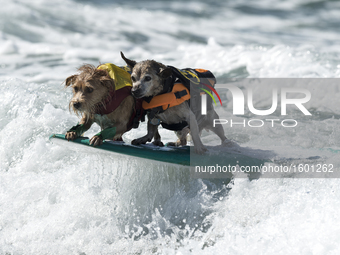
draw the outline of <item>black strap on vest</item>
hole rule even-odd
[[[176,97],[176,99],[178,99],[186,95],[187,95],[187,91],[185,90],[181,90],[183,91],[179,91],[174,93]]]

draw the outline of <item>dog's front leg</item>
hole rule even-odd
[[[164,145],[161,141],[161,137],[158,131],[158,130],[157,128],[154,135],[154,139],[153,144],[160,147],[163,147]]]
[[[204,152],[208,150],[206,148],[203,144],[200,138],[199,129],[196,118],[193,112],[190,110],[186,120],[189,124],[189,126],[191,133],[192,139],[194,143],[194,148],[196,153],[199,154],[204,154]]]
[[[90,140],[90,145],[97,146],[98,146],[102,145],[104,140],[109,139],[109,140],[113,140],[116,138],[121,138],[121,136],[126,130],[126,128],[127,122],[122,122],[113,127],[109,127],[104,129],[100,132],[93,136]]]
[[[144,136],[140,138],[136,139],[134,139],[131,143],[131,144],[136,145],[145,144],[146,142],[150,142],[154,136],[157,131],[158,127],[158,125],[155,125],[151,124],[150,119],[148,121],[147,128],[148,132],[147,135]]]
[[[93,123],[93,120],[88,120],[87,118],[83,117],[77,125],[72,127],[71,129],[66,132],[65,138],[69,141],[69,140],[73,140],[79,137],[91,127]]]

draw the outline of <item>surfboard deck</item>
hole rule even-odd
[[[242,166],[251,166],[255,165],[259,166],[264,164],[266,160],[255,158],[235,152],[220,152],[216,153],[216,149],[209,154],[209,145],[208,148],[208,154],[200,155],[193,153],[193,146],[171,147],[166,146],[162,147],[156,146],[152,144],[142,145],[133,145],[122,142],[104,141],[102,145],[96,147],[89,145],[89,138],[85,137],[80,137],[72,141],[68,141],[63,134],[54,134],[49,137],[50,141],[61,146],[65,146],[76,151],[79,146],[86,147],[87,151],[113,153],[117,153],[140,158],[185,166],[198,166],[213,165],[217,164],[221,166],[225,165],[226,166],[230,165],[233,166],[237,165]],[[192,148],[192,152],[190,152]]]
[[[69,141],[65,138],[65,135],[59,134],[52,134],[49,139],[53,143],[63,146],[68,142],[71,148],[73,143],[74,144],[85,146],[92,150],[99,150],[107,152],[117,153],[136,157],[153,160],[176,164],[183,165],[190,165],[190,147],[186,146],[178,148],[160,147],[151,144],[138,146],[129,144],[122,142],[109,141],[105,140],[101,146],[94,147],[89,144],[89,138],[85,137],[80,137],[72,141]]]

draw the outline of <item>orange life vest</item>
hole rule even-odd
[[[180,104],[190,99],[190,93],[188,89],[181,83],[175,83],[173,87],[171,92],[159,95],[153,97],[150,102],[144,101],[143,100],[142,107],[146,110],[151,109],[159,107],[162,107],[163,111],[164,111],[169,108]]]
[[[163,112],[169,108],[174,106],[179,105],[186,101],[193,100],[199,96],[201,91],[200,92],[199,86],[207,82],[214,86],[216,80],[214,76],[210,71],[203,69],[193,69],[189,68],[183,69],[178,69],[171,66],[167,66],[172,69],[172,84],[173,84],[171,92],[166,93],[162,94],[152,97],[145,98],[142,104],[142,108],[148,112],[148,116],[149,120],[153,120],[156,115]],[[163,128],[176,131],[181,130],[189,124],[185,121],[169,124],[162,122],[158,119],[158,124],[152,124],[155,125],[161,124]],[[199,107],[193,107],[198,109],[194,112],[195,116],[200,109]],[[192,91],[190,96],[190,90]],[[209,110],[209,104],[208,107]]]

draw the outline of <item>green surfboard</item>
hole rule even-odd
[[[189,166],[194,167],[198,166],[202,168],[205,166],[239,166],[263,166],[268,160],[258,158],[243,154],[239,151],[221,151],[220,146],[207,146],[208,152],[203,155],[194,154],[193,146],[173,147],[160,147],[150,144],[136,146],[122,142],[104,141],[102,145],[96,147],[89,145],[89,139],[86,137],[82,137],[78,138],[73,141],[68,141],[65,139],[65,135],[57,134],[52,134],[49,139],[52,143],[61,145],[62,146],[66,146],[71,149],[75,149],[80,146],[91,153],[99,152],[112,153],[116,153],[151,160],[185,166]]]
[[[107,152],[117,153],[141,158],[153,160],[182,165],[190,165],[190,147],[186,146],[178,148],[162,147],[151,145],[141,145],[137,146],[129,144],[122,142],[104,141],[102,145],[94,147],[89,144],[89,139],[86,137],[80,137],[72,141],[67,141],[65,135],[59,134],[54,134],[50,136],[49,140],[53,143],[63,146],[69,143],[68,148],[72,149],[72,145],[81,145],[89,147],[89,149],[94,150],[99,150]]]

